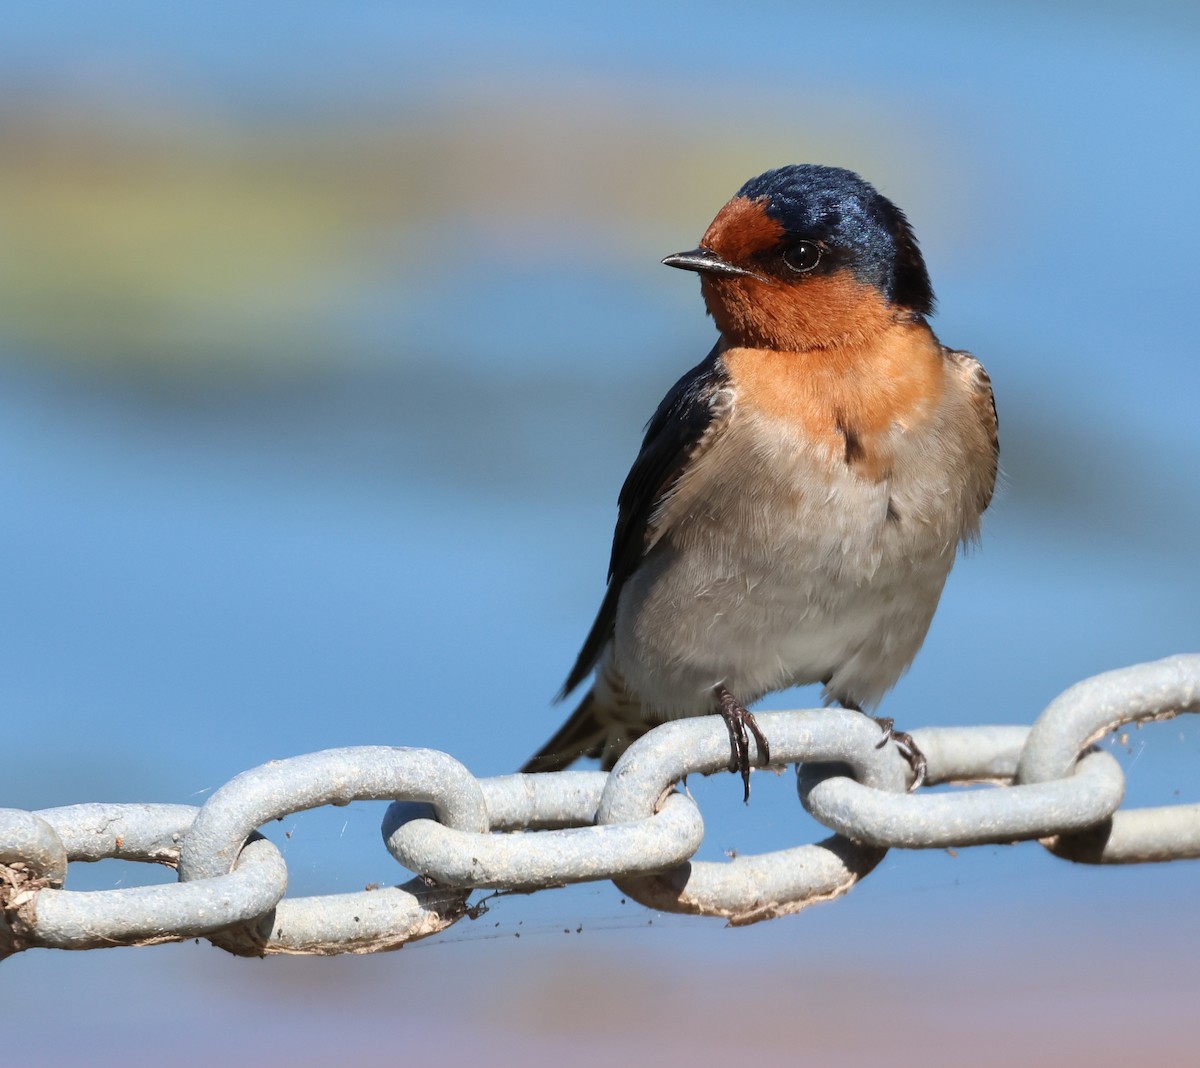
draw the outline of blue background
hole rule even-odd
[[[445,749],[481,776],[512,771],[566,713],[550,705],[601,598],[617,490],[659,396],[713,341],[693,279],[657,265],[662,255],[689,247],[744,179],[787,161],[851,166],[905,208],[921,239],[939,299],[938,335],[981,356],[995,381],[1004,475],[978,550],[956,566],[922,654],[882,707],[903,726],[1031,721],[1057,692],[1093,673],[1200,647],[1198,356],[1195,327],[1200,16],[1184,5],[726,5],[374,4],[40,5],[8,14],[0,48],[0,686],[7,757],[0,804],[24,809],[94,800],[199,802],[239,771],[271,759],[344,744],[405,744]],[[753,1046],[859,1064],[912,1041],[928,1063],[1009,1063],[997,1027],[1047,1063],[1086,1055],[1102,1065],[1183,1042],[1197,987],[1196,863],[1099,871],[1064,864],[1031,845],[944,853],[897,854],[843,900],[748,930],[646,912],[605,884],[495,901],[487,917],[400,953],[368,960],[243,962],[194,945],[72,954],[30,951],[0,966],[9,1048],[53,1063],[140,1064],[168,1043],[176,1064],[390,1058],[390,1051],[597,1063],[627,1050],[716,1059]],[[339,892],[403,877],[378,843],[379,804],[294,815],[268,831],[285,849],[293,893]],[[692,783],[706,816],[705,856],[779,848],[815,837],[785,778],[758,777],[748,810],[732,778]],[[1187,716],[1115,745],[1137,804],[1200,797],[1200,731]],[[71,868],[70,889],[124,886],[171,875],[111,862]],[[811,707],[815,690],[772,696],[763,707]]]

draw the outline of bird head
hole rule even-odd
[[[902,211],[853,172],[840,168],[806,164],[773,169],[747,182],[716,216],[696,249],[666,257],[663,264],[699,272],[705,305],[724,336],[733,345],[798,351],[858,344],[894,322],[916,320],[932,313],[934,298],[926,268],[913,233]]]

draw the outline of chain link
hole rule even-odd
[[[1060,857],[1091,863],[1132,863],[1200,857],[1200,803],[1120,811],[1126,779],[1115,759],[1090,744],[1120,725],[1200,711],[1200,655],[1183,655],[1104,674],[1081,682],[1052,702],[1033,726],[927,728],[912,733],[928,761],[927,785],[982,783],[1001,788],[907,793],[911,771],[894,745],[878,748],[879,731],[865,716],[838,709],[762,713],[755,717],[770,742],[774,764],[797,764],[799,800],[816,819],[836,833],[822,841],[717,863],[691,860],[703,840],[703,818],[691,795],[676,788],[688,775],[716,773],[729,767],[728,733],[716,716],[676,721],[655,729],[631,746],[610,773],[579,771],[477,779],[446,753],[416,748],[350,747],[276,761],[236,776],[202,805],[85,804],[32,812],[0,808],[0,957],[31,947],[81,949],[205,938],[234,954],[375,952],[435,933],[474,911],[467,901],[473,889],[534,889],[588,880],[613,880],[624,893],[651,908],[723,917],[736,925],[790,913],[845,893],[880,862],[888,848],[944,848],[1037,839]],[[388,852],[417,876],[398,887],[289,899],[286,861],[257,828],[293,812],[360,800],[390,800],[381,831]],[[70,863],[112,858],[177,867],[177,883],[91,892],[64,890]]]

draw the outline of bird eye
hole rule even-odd
[[[792,270],[799,273],[811,271],[818,265],[821,257],[821,248],[814,242],[805,240],[798,242],[783,253],[783,262]]]

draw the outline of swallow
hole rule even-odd
[[[595,674],[590,688],[570,718],[521,770],[558,771],[582,756],[598,757],[606,771],[633,741],[660,722],[719,712],[731,731],[731,770],[739,770],[749,799],[749,733],[756,741],[758,764],[769,764],[769,745],[746,707],[767,693],[795,685],[822,683],[824,702],[860,711],[872,709],[910,665],[922,644],[958,549],[975,541],[998,476],[998,425],[991,382],[977,358],[941,344],[929,325],[935,296],[914,232],[901,209],[850,170],[806,163],[773,169],[745,183],[716,216],[696,249],[667,256],[663,264],[699,274],[702,299],[720,334],[710,354],[672,386],[647,425],[643,445],[620,492],[606,595],[558,699]],[[885,738],[896,738],[921,782],[925,761],[910,739],[881,718]]]

